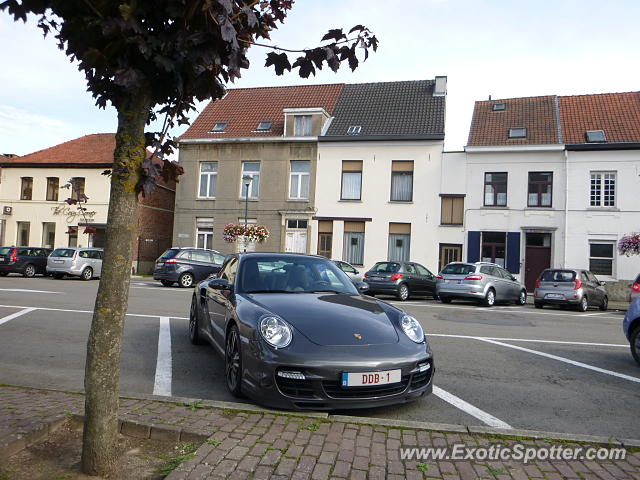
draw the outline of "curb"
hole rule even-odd
[[[436,431],[448,433],[487,435],[498,438],[524,440],[536,440],[594,444],[621,447],[640,447],[640,439],[632,439],[520,429],[500,429],[482,426],[461,425],[379,418],[342,415],[332,415],[325,412],[283,411],[263,408],[250,404],[200,399],[185,397],[136,394],[120,395],[120,399],[146,400],[183,405],[197,403],[205,407],[233,411],[320,419],[329,422],[334,422]],[[123,435],[139,438],[178,442],[203,442],[210,436],[171,425],[162,425],[119,419],[117,431]],[[34,444],[46,440],[52,432],[69,422],[83,422],[84,414],[74,414],[70,417],[56,418],[49,422],[39,425],[37,429],[24,435],[18,435],[12,440],[0,445],[0,459],[5,459]],[[56,392],[60,390],[14,385],[6,385],[11,387]],[[66,393],[84,394],[80,391],[62,391]]]

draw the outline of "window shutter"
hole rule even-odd
[[[506,266],[508,271],[513,274],[518,274],[520,271],[520,232],[507,232],[506,257]]]
[[[467,256],[467,262],[475,262],[479,261],[480,257],[480,243],[481,231],[468,231]]]

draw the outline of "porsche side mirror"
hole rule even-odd
[[[356,282],[356,287],[360,293],[364,293],[368,291],[369,290],[369,286],[367,283],[363,282],[358,282],[357,284]]]
[[[233,285],[226,280],[226,279],[214,278],[209,281],[208,285],[211,289],[223,291],[232,291],[233,289]]]
[[[357,275],[359,274],[359,271],[358,270],[354,270],[354,274]]]

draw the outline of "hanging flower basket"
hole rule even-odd
[[[623,236],[618,242],[618,250],[621,255],[629,256],[636,255],[640,255],[640,233],[634,233],[632,234]]]
[[[240,237],[246,237],[247,240],[251,242],[263,242],[269,238],[270,233],[265,226],[257,225],[248,225],[245,229],[244,225],[233,223],[227,223],[223,230],[223,236],[224,240],[231,243],[236,241]]]

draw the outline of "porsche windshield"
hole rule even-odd
[[[240,293],[338,293],[359,294],[349,278],[336,266],[328,260],[300,256],[284,257],[275,257],[261,256],[254,258],[246,258],[242,263],[238,280],[238,289]]]

